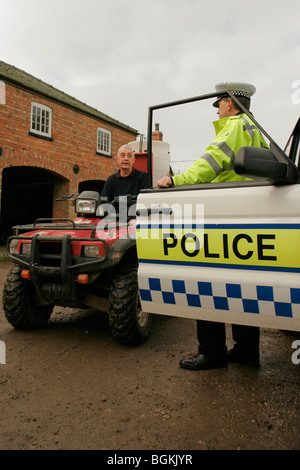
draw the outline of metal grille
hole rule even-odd
[[[44,242],[40,243],[40,264],[43,266],[48,266],[57,267],[61,265],[61,261],[62,243],[60,242]]]

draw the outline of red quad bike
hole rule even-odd
[[[55,305],[73,308],[94,308],[108,312],[110,326],[113,337],[121,344],[133,346],[141,344],[149,337],[153,316],[141,310],[138,291],[137,274],[138,262],[136,250],[135,229],[135,221],[128,223],[133,217],[136,199],[130,196],[122,197],[108,204],[106,198],[100,197],[99,193],[92,191],[85,191],[77,197],[71,196],[75,201],[75,209],[77,216],[74,221],[70,219],[38,219],[31,226],[14,227],[14,235],[7,240],[7,253],[15,265],[8,275],[3,292],[3,306],[6,318],[14,328],[23,330],[46,326]]]

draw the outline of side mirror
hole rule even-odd
[[[270,150],[265,148],[251,147],[242,147],[237,154],[234,165],[234,171],[239,175],[253,179],[260,178],[268,180],[273,184],[290,184],[299,182],[299,175],[297,169],[288,159],[285,155],[286,160],[284,159],[279,160],[275,154]]]

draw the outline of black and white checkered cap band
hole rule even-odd
[[[248,99],[252,98],[251,97],[251,95],[245,91],[237,90],[228,90],[231,91],[234,95],[235,96],[240,97],[244,97]]]
[[[256,90],[255,86],[249,83],[237,82],[225,82],[221,83],[218,83],[215,87],[217,92],[219,93],[230,92],[234,94],[235,96],[240,97],[244,97],[248,99],[250,99],[253,94],[254,94]]]

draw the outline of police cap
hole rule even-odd
[[[219,83],[215,86],[216,92],[221,93],[229,91],[233,93],[235,95],[234,96],[246,98],[250,100],[252,95],[254,95],[256,89],[254,85],[248,83],[236,82],[222,82],[224,83]],[[214,108],[219,106],[219,101],[225,96],[220,96],[213,104]]]

